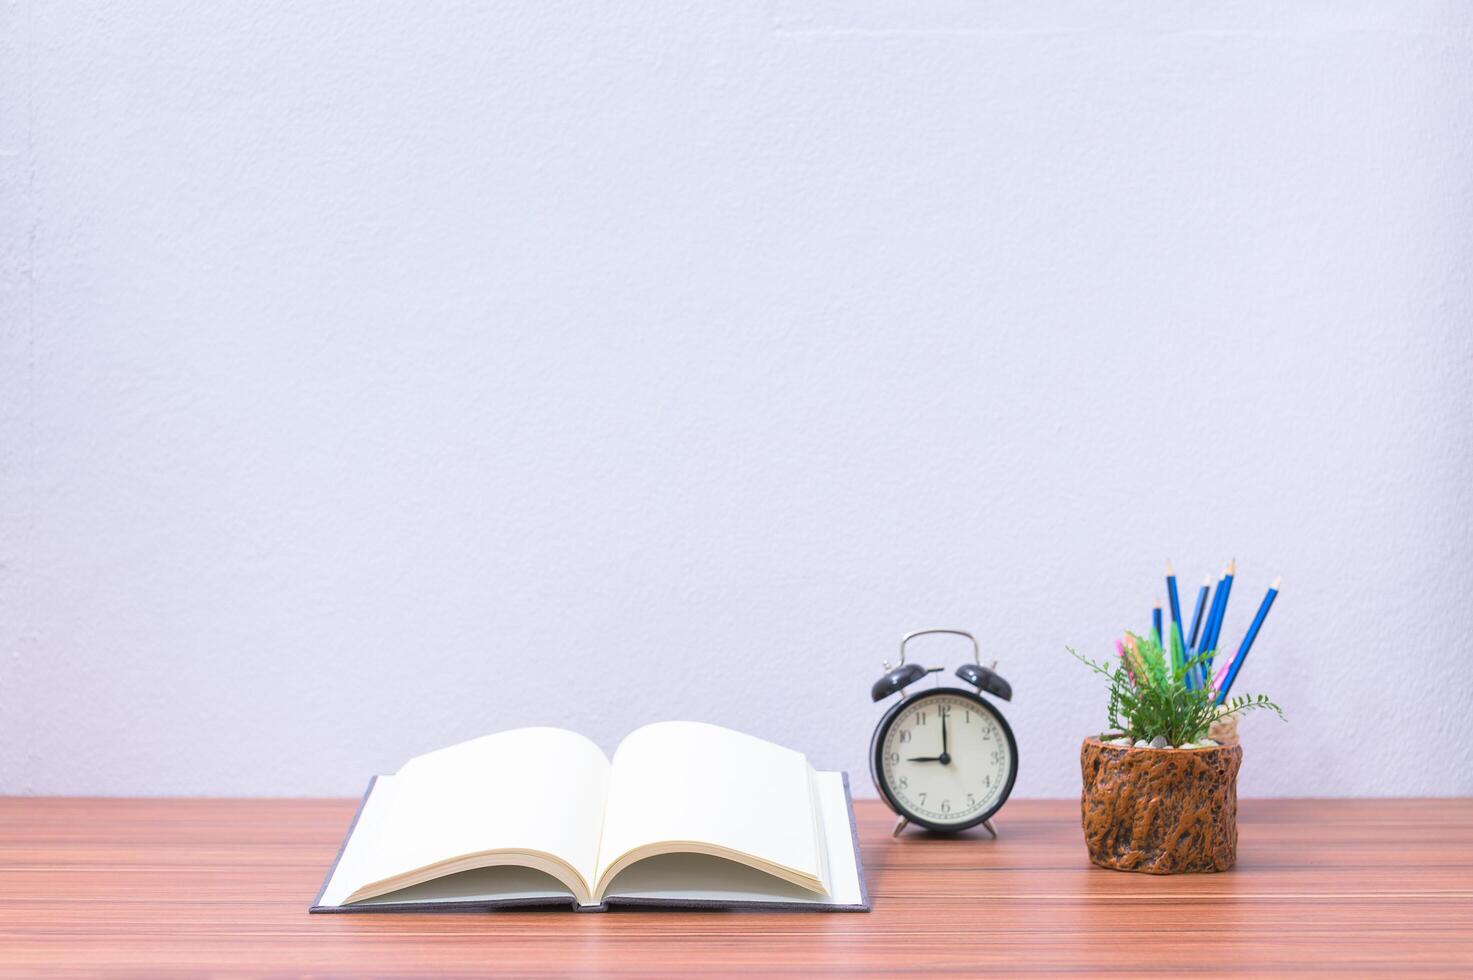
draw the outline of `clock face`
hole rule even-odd
[[[979,697],[963,691],[944,689],[907,698],[886,718],[877,734],[873,764],[881,790],[901,814],[932,829],[960,829],[983,821],[1001,806],[1013,786],[1017,763],[1016,746],[1010,729],[997,711]]]

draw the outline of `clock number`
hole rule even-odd
[[[883,737],[870,754],[878,789],[898,814],[914,814],[912,819],[943,833],[974,824],[985,813],[1000,806],[1000,797],[1009,789],[1018,765],[1015,744],[1005,719],[988,704],[963,692],[943,688],[907,699],[882,721]],[[943,737],[949,724],[951,733],[949,740]],[[916,762],[934,764],[912,766]]]

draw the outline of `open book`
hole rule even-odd
[[[374,778],[311,912],[459,909],[570,903],[590,911],[614,904],[868,910],[845,774],[815,771],[802,754],[725,728],[696,722],[665,722],[639,728],[625,738],[610,761],[590,739],[555,728],[525,728],[487,736],[414,758],[393,775]]]

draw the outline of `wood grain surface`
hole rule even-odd
[[[1225,874],[1154,877],[1095,868],[1085,858],[1077,801],[1011,801],[998,816],[999,838],[888,837],[891,819],[877,802],[857,803],[873,913],[841,914],[626,911],[584,915],[562,910],[465,914],[308,915],[306,911],[355,807],[352,800],[179,800],[0,798],[0,974],[36,973],[374,975],[499,973],[541,975],[976,974],[1286,974],[1312,970],[1360,974],[1473,976],[1473,800],[1243,801],[1238,867]]]

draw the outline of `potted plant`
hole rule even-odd
[[[1187,660],[1173,639],[1172,656],[1167,655],[1156,637],[1129,634],[1119,648],[1120,662],[1113,667],[1068,651],[1109,681],[1108,732],[1084,740],[1080,759],[1083,777],[1082,820],[1090,861],[1103,868],[1159,874],[1229,870],[1236,861],[1236,783],[1242,752],[1239,744],[1220,744],[1208,736],[1213,722],[1256,709],[1270,709],[1282,716],[1280,708],[1263,695],[1245,695],[1218,702],[1217,692],[1201,681],[1199,666],[1211,657],[1211,651]]]

